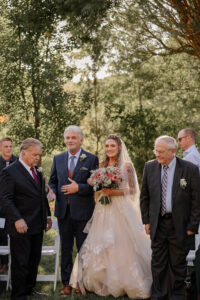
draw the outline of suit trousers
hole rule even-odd
[[[1,228],[0,231],[0,246],[7,246],[8,244],[8,240],[6,230],[3,228]],[[8,262],[8,255],[4,255],[0,256],[1,265],[5,265],[6,264],[7,266]]]
[[[70,214],[70,209],[69,204],[64,219],[58,219],[58,224],[61,242],[61,276],[63,284],[64,285],[68,285],[69,283],[72,270],[73,266],[72,255],[73,251],[74,239],[75,237],[77,249],[79,251],[87,235],[87,234],[83,232],[84,229],[88,221],[86,220],[73,220]]]
[[[43,236],[43,232],[33,235],[29,234],[19,234],[10,236],[11,260],[11,273],[12,287],[11,300],[22,300],[26,299],[26,295],[31,293],[36,283],[36,279],[38,270],[38,266],[40,261]]]
[[[186,259],[189,249],[188,245],[182,246],[177,240],[173,223],[172,217],[167,218],[163,217],[160,217],[157,230],[155,239],[151,242],[152,248],[152,273],[153,279],[151,300],[184,300],[184,282],[186,275],[186,270],[187,266]]]

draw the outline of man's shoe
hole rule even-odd
[[[82,293],[80,289],[81,288],[77,288],[76,287],[75,292],[77,295],[82,295]]]
[[[0,270],[0,274],[1,274],[5,273],[8,269],[8,265],[6,264],[5,264],[1,266]]]
[[[42,293],[40,293],[34,290],[29,294],[28,295],[28,296],[33,297],[46,297],[49,295]]]
[[[60,295],[65,296],[70,295],[72,290],[72,287],[69,285],[65,285],[67,286],[64,286],[60,293]]]

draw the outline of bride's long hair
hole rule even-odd
[[[116,158],[115,166],[119,166],[119,160],[122,147],[122,142],[119,136],[118,136],[114,134],[110,134],[107,138],[106,141],[111,139],[115,141],[117,143],[119,151],[117,155],[117,160]],[[109,162],[109,158],[106,153],[106,152],[105,150],[104,155],[102,162],[100,163],[100,167],[107,167]]]
[[[125,192],[124,196],[127,197],[133,201],[135,208],[140,216],[139,199],[139,194],[140,194],[137,176],[133,163],[129,155],[125,144],[120,137],[114,134],[110,134],[107,138],[106,141],[110,139],[114,140],[117,143],[119,150],[118,154],[116,159],[115,166],[119,168],[123,176],[123,180],[120,186],[124,191]],[[109,162],[109,158],[106,154],[106,150],[104,156],[102,163],[101,161],[100,166],[101,167],[107,167]],[[134,189],[134,193],[132,192]]]

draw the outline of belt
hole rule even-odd
[[[167,213],[164,215],[160,217],[164,219],[168,219],[172,218],[172,213]]]

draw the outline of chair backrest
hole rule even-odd
[[[197,250],[200,244],[200,226],[199,224],[198,232],[199,233],[195,234],[195,250]]]

